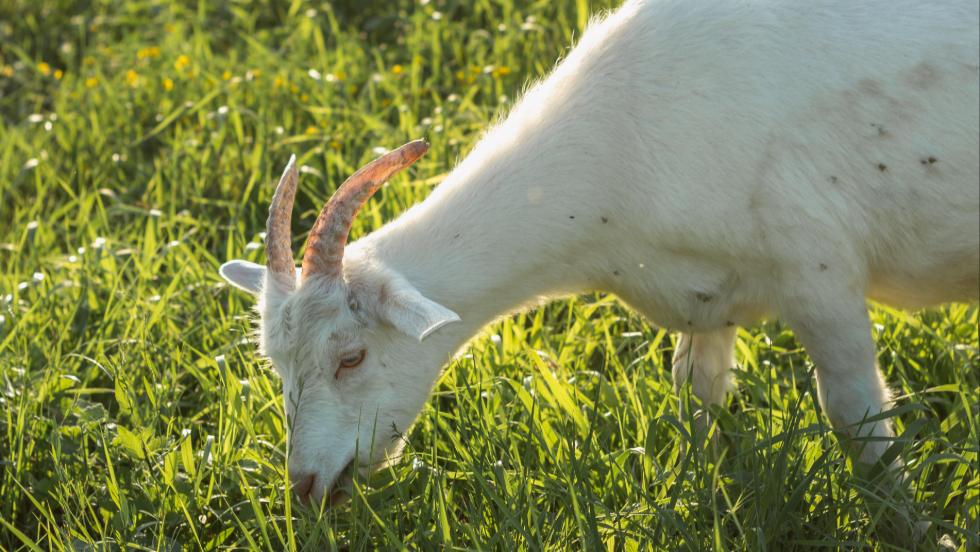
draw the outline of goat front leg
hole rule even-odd
[[[876,463],[888,447],[894,434],[888,420],[866,421],[887,409],[890,403],[889,392],[877,367],[868,314],[863,297],[851,297],[847,299],[837,296],[829,301],[802,301],[785,318],[815,364],[819,400],[833,427],[847,437],[845,447],[853,459],[866,466]]]
[[[681,418],[686,420],[691,416],[687,411],[687,402],[681,392],[684,384],[690,380],[693,393],[705,408],[715,405],[722,405],[731,383],[730,371],[735,367],[734,352],[734,342],[737,328],[733,326],[716,331],[692,334],[682,334],[678,342],[672,361],[672,372],[674,389],[680,398],[680,410]],[[707,428],[707,417],[701,414],[693,420],[696,428],[703,431]]]
[[[860,478],[875,472],[871,468],[877,464],[893,441],[894,433],[889,419],[869,421],[890,407],[890,393],[877,366],[868,313],[863,297],[850,297],[848,301],[837,295],[829,301],[803,301],[785,318],[815,363],[819,400],[833,427],[844,435],[845,449],[854,461],[855,472]],[[886,512],[881,526],[885,533],[879,533],[886,541],[907,544],[909,539],[921,538],[929,526],[929,521],[919,521],[918,507],[911,501],[907,484],[901,472],[902,461],[896,460],[870,482],[877,492],[866,497],[870,507]]]

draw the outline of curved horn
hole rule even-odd
[[[308,237],[302,264],[302,281],[314,275],[334,279],[340,278],[342,273],[342,262],[346,243],[354,218],[361,207],[380,186],[397,172],[409,166],[424,154],[428,148],[428,144],[422,140],[414,140],[376,159],[353,174],[340,186],[321,211]]]
[[[270,274],[276,277],[277,281],[291,290],[295,287],[295,267],[291,249],[291,213],[298,181],[298,177],[295,164],[296,156],[292,155],[279,181],[270,206],[266,227],[266,244],[267,266]]]

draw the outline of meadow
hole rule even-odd
[[[951,549],[980,550],[980,358],[976,304],[912,313],[871,306],[879,363],[898,399],[893,415],[900,437],[889,453],[902,455],[917,519],[933,522],[923,539],[885,542],[888,520],[904,508],[853,473],[816,400],[812,364],[789,330],[775,320],[739,332],[735,393],[713,419],[719,445],[712,453],[679,415],[668,362],[676,340],[603,293],[570,298],[492,325],[449,365],[411,432],[403,461],[358,483],[351,501],[335,509],[302,507],[286,490],[286,433],[279,380],[250,342],[252,298],[223,284],[216,271],[223,260],[238,257],[264,263],[262,233],[274,182],[292,152],[304,170],[293,218],[294,251],[299,249],[321,205],[344,178],[382,149],[424,136],[432,149],[413,169],[395,178],[368,203],[355,224],[353,238],[369,232],[425,197],[532,80],[547,74],[594,14],[619,2],[489,0],[218,2],[147,0],[0,1],[0,550],[239,549],[280,550],[800,550],[933,548],[941,537]]]

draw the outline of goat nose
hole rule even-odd
[[[313,490],[316,478],[316,474],[312,472],[290,472],[290,478],[293,491],[295,492],[301,503],[306,504],[310,503],[310,497]]]

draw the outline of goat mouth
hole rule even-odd
[[[329,505],[332,507],[338,506],[350,499],[353,491],[353,486],[354,460],[351,460],[341,471],[330,488],[327,496]]]

